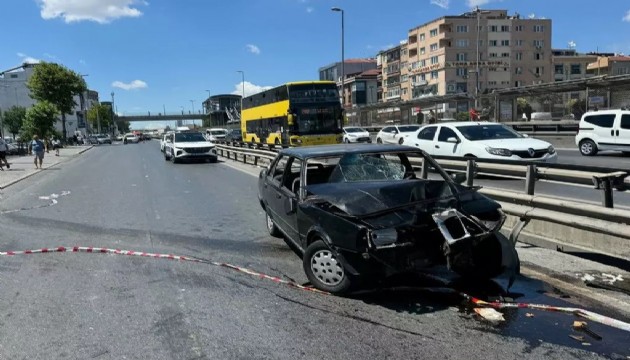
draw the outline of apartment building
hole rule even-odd
[[[550,19],[523,18],[519,15],[508,15],[507,10],[478,10],[457,16],[447,16],[436,19],[409,30],[407,41],[395,47],[379,53],[378,62],[382,70],[382,101],[407,101],[429,96],[465,93],[473,95],[486,93],[499,88],[516,87],[552,81],[553,77],[551,42],[552,24]],[[454,104],[445,104],[443,111],[448,112],[465,111],[474,105],[473,101],[465,101]]]
[[[591,63],[587,66],[587,74],[591,76],[606,75],[611,76],[630,75],[630,56],[626,56],[614,54],[596,54],[596,60]],[[589,107],[597,106],[601,108],[617,108],[630,106],[630,90],[623,88],[621,89],[612,89],[604,93],[600,93],[593,92],[589,94]]]
[[[583,79],[591,75],[587,75],[587,68],[589,64],[597,60],[597,56],[590,54],[580,54],[574,49],[552,49],[553,76],[553,80],[557,82]],[[562,94],[562,102],[559,106],[563,106],[571,99],[584,99],[586,94],[583,91],[567,93]]]

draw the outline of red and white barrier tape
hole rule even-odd
[[[161,254],[136,251],[115,249],[95,247],[84,247],[80,246],[68,247],[59,246],[61,247],[35,249],[35,250],[14,251],[0,252],[0,256],[10,256],[35,254],[68,252],[79,253],[77,252],[94,253],[134,256],[175,260],[204,263],[227,268],[260,278],[268,280],[302,290],[325,294],[330,294],[315,288],[301,285],[293,281],[289,281],[281,278],[260,273],[255,271],[230,264],[211,261],[191,257],[169,254]]]

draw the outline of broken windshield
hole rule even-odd
[[[400,162],[400,158],[396,156],[386,156],[383,154],[347,154],[342,157],[330,176],[329,182],[353,182],[393,180],[401,180],[405,178],[406,169],[404,165]]]

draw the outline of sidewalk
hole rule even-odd
[[[29,155],[23,156],[7,156],[10,166],[10,170],[3,166],[0,171],[0,189],[3,189],[22,180],[53,166],[65,162],[82,153],[92,148],[91,144],[90,146],[71,146],[60,149],[60,156],[55,156],[55,152],[51,150],[49,153],[45,153],[43,164],[43,169],[36,169],[33,160],[33,156]]]

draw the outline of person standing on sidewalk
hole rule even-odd
[[[8,146],[6,142],[3,137],[0,136],[0,170],[4,170],[2,168],[2,162],[4,162],[8,170],[9,168],[10,170],[10,165],[7,160],[6,157],[8,150]]]
[[[60,149],[61,145],[61,141],[56,137],[53,137],[52,144],[52,146],[55,151],[55,155],[58,156],[59,156]]]
[[[32,140],[29,144],[29,151],[34,157],[34,163],[36,169],[42,168],[43,159],[46,148],[45,144],[39,139],[38,135],[34,135]]]

